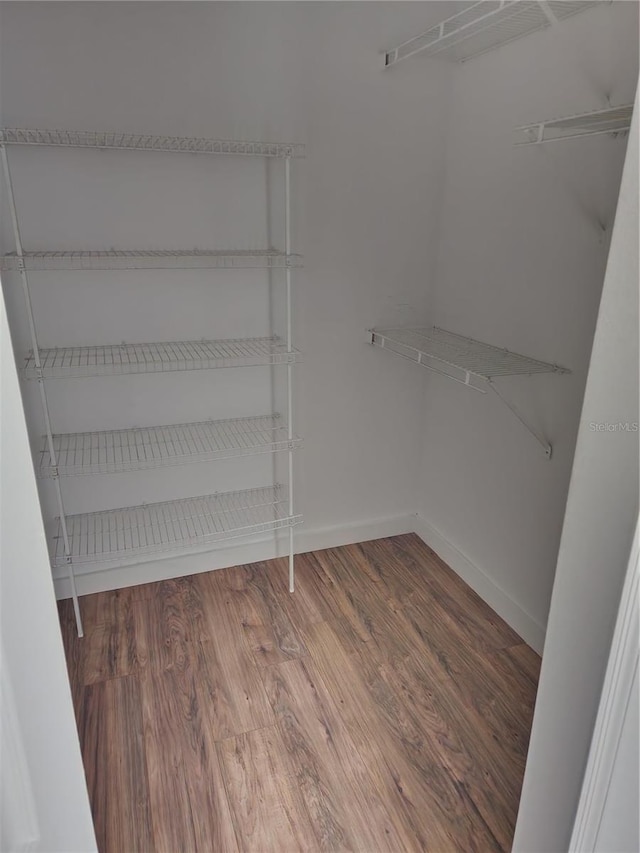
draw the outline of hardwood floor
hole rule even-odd
[[[70,600],[60,603],[60,619],[100,853],[192,853],[332,851],[464,853],[511,850],[540,664],[540,658],[414,534],[298,556],[295,595],[288,594],[285,560],[256,564],[84,597],[82,601],[86,636],[77,639]]]

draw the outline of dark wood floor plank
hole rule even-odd
[[[298,626],[326,621],[329,611],[321,589],[316,582],[316,570],[313,558],[314,552],[297,555],[295,559],[295,593],[289,592],[288,563],[283,559],[269,561],[269,576],[271,584],[278,597],[281,606],[285,611],[293,625]]]
[[[383,797],[394,817],[421,850],[433,851],[464,850],[482,852],[500,849],[482,821],[474,820],[465,791],[453,785],[442,771],[442,762],[435,756],[424,757],[419,768],[406,759],[406,753],[392,731],[385,725],[384,718],[372,697],[359,669],[343,647],[329,622],[305,627],[306,643],[315,666],[327,688],[339,704],[343,718],[360,751],[367,755],[371,766],[378,768],[378,780],[385,785]]]
[[[151,808],[157,853],[181,853],[217,851],[224,853],[237,850],[235,832],[216,753],[207,737],[205,719],[193,672],[175,669],[156,674],[145,668],[140,674],[144,720],[145,740],[148,765]]]
[[[440,798],[456,803],[458,794],[462,799],[464,812],[470,823],[467,830],[472,835],[487,830],[487,849],[509,850],[517,812],[517,801],[513,796],[513,786],[518,784],[521,775],[504,772],[505,757],[486,739],[472,709],[461,708],[459,697],[450,685],[439,683],[435,689],[431,678],[414,657],[399,666],[376,665],[362,659],[359,666],[377,708],[407,761],[423,779],[436,780]]]
[[[468,643],[479,649],[491,651],[522,643],[521,638],[415,534],[400,536],[363,543],[359,547],[371,563],[374,570],[396,594],[402,603],[410,602],[420,606],[426,596],[433,603],[437,604],[457,623],[460,630],[464,632]]]
[[[385,851],[398,851],[406,849],[408,839],[399,833],[381,800],[373,777],[342,719],[340,712],[310,660],[305,659],[267,668],[262,673],[278,722],[278,726],[295,772],[296,780],[308,809],[312,825],[322,850]]]
[[[318,850],[318,845],[310,825],[301,794],[290,768],[288,757],[277,728],[273,726],[249,732],[218,742],[217,747],[233,813],[240,850],[252,853],[279,853]]]
[[[221,573],[218,581],[224,586],[228,599],[242,626],[250,649],[258,666],[266,666],[305,656],[306,650],[282,605],[282,593],[276,591],[271,582],[271,565],[263,562],[235,568]]]
[[[537,688],[542,661],[540,656],[530,647],[524,643],[511,647],[504,651],[504,655],[515,663],[520,673],[525,676],[533,687],[534,695]]]
[[[188,594],[187,605],[198,657],[199,683],[208,720],[216,741],[242,733],[274,724],[275,719],[242,625],[232,603],[232,598],[220,571],[193,576],[193,583]]]
[[[85,688],[81,735],[82,748],[98,846],[100,853],[142,853],[155,849],[149,804],[148,780],[143,735],[140,692],[137,676],[128,676],[91,684]]]
[[[132,598],[127,590],[117,590],[110,593],[104,593],[88,596],[81,603],[85,634],[84,642],[85,646],[84,679],[85,684],[95,683],[106,679],[128,675],[134,672],[137,666],[136,644],[133,624],[132,605]]]
[[[493,658],[475,649],[465,642],[465,633],[459,630],[454,620],[439,611],[440,618],[434,617],[433,612],[413,605],[405,605],[404,612],[415,629],[421,636],[432,657],[436,657],[458,692],[462,705],[475,709],[483,730],[489,732],[496,744],[510,750],[511,754],[523,768],[529,740],[530,720],[528,712],[523,713],[519,680],[504,668],[500,672],[491,662]]]

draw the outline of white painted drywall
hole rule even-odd
[[[2,849],[8,851],[29,850],[47,853],[80,853],[97,850],[93,828],[61,637],[58,624],[56,605],[22,405],[4,305],[0,297],[0,519],[0,633],[2,652],[2,760],[1,764],[2,812]]]
[[[588,753],[638,510],[638,170],[638,102],[635,108],[582,411],[554,585],[536,707],[513,850],[519,853],[553,853],[567,849]],[[628,423],[631,430],[601,431],[593,425]]]
[[[547,462],[541,448],[493,394],[482,396],[437,376],[424,376],[423,453],[418,502],[423,535],[539,651],[542,647],[582,399],[606,261],[608,237],[600,244],[597,222],[602,221],[611,229],[626,143],[606,136],[534,147],[513,145],[515,125],[601,108],[609,95],[613,104],[633,102],[637,76],[638,12],[637,3],[609,3],[463,65],[454,78],[447,142],[445,189],[436,284],[431,293],[431,318],[441,327],[571,368],[572,376],[539,376],[499,381],[522,411],[554,443],[553,459]],[[426,79],[437,62],[428,59],[420,69],[417,57],[412,72]]]
[[[422,76],[400,67],[390,75],[381,72],[376,51],[439,18],[447,4],[384,3],[368,4],[3,3],[2,8],[2,122],[7,125],[107,128],[225,137],[295,140],[307,143],[307,160],[294,164],[294,246],[305,253],[305,269],[294,275],[295,342],[305,353],[297,377],[296,429],[304,438],[296,475],[298,507],[306,516],[299,549],[412,529],[416,461],[422,437],[420,392],[406,366],[367,347],[363,330],[379,322],[403,322],[425,312],[435,264],[451,67],[439,64]],[[265,240],[263,163],[155,154],[11,149],[10,157],[25,246],[242,246],[255,247]],[[44,344],[258,334],[270,328],[263,273],[177,274],[173,273],[32,275],[33,299],[39,333]],[[55,382],[50,394],[54,430],[90,429],[262,413],[274,393],[269,369]],[[63,485],[70,512],[182,496],[270,481],[272,459],[254,459],[99,478],[78,478]],[[265,544],[179,564],[182,572],[270,554]],[[14,275],[6,295],[20,353],[29,346]],[[42,428],[34,387],[27,389],[27,406],[34,439]],[[41,486],[47,517],[55,512],[49,487]],[[134,579],[120,571],[118,584]]]

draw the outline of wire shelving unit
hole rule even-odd
[[[195,553],[208,550],[212,544],[225,540],[292,527],[302,521],[301,516],[290,514],[286,489],[279,485],[247,490],[207,495],[177,500],[67,516],[66,525],[72,560],[76,564],[111,562],[126,564],[146,555]],[[52,532],[53,566],[60,567],[66,565],[67,557],[60,519],[56,519]]]
[[[272,249],[266,250],[114,250],[105,251],[39,251],[25,252],[21,255],[10,253],[2,256],[0,268],[7,270],[47,271],[62,270],[126,270],[149,269],[247,269],[301,267],[301,255],[289,255]]]
[[[576,14],[599,5],[606,0],[527,0],[480,0],[462,11],[444,20],[422,33],[409,39],[384,53],[384,67],[388,68],[417,54],[457,62],[464,62],[513,41],[548,27]]]
[[[24,370],[27,379],[83,377],[146,373],[154,373],[295,363],[301,358],[297,350],[289,350],[285,342],[276,337],[206,341],[159,342],[81,347],[63,347],[40,349],[38,364],[34,350],[27,357]]]
[[[549,459],[552,452],[552,445],[532,427],[514,405],[496,385],[494,380],[510,376],[529,376],[548,373],[567,374],[572,371],[557,364],[542,361],[433,326],[426,328],[370,329],[370,342],[375,346],[416,363],[430,370],[482,393],[492,390],[542,446]]]
[[[633,104],[612,107],[571,116],[528,124],[515,128],[519,138],[515,144],[522,145],[539,144],[552,141],[557,141],[606,134],[618,135],[627,133],[630,128],[633,111]]]
[[[42,440],[38,470],[39,477],[66,476],[133,471],[190,463],[201,463],[243,456],[296,449],[301,445],[300,437],[289,438],[287,425],[278,414],[235,419],[217,420],[123,429],[53,435],[56,465],[53,464],[45,435]]]
[[[296,143],[243,141],[133,133],[11,128],[0,130],[0,156],[9,203],[16,251],[0,258],[0,268],[19,273],[32,347],[23,370],[24,378],[37,380],[46,432],[35,465],[40,476],[53,480],[58,513],[51,538],[51,566],[67,568],[79,636],[84,635],[74,566],[88,564],[132,564],[151,555],[195,553],[211,549],[218,541],[288,528],[289,590],[294,591],[294,550],[293,527],[302,520],[294,508],[293,477],[294,453],[301,443],[293,430],[293,368],[301,354],[293,347],[292,270],[301,266],[301,256],[292,252],[291,225],[291,159],[304,157],[304,146]],[[281,159],[284,167],[284,247],[251,249],[177,249],[25,250],[20,230],[7,149],[13,146],[45,146],[127,151],[246,156]],[[227,270],[255,268],[283,272],[286,289],[286,339],[274,337],[40,348],[29,288],[30,272],[65,270],[212,269]],[[53,434],[46,385],[55,378],[86,377],[286,364],[287,392],[286,420],[275,414],[243,418],[80,433]],[[117,473],[281,451],[288,453],[288,484],[197,497],[79,515],[66,514],[60,480],[66,476]]]
[[[43,129],[5,128],[0,131],[0,145],[17,145],[90,148],[103,149],[153,151],[198,154],[219,154],[270,157],[284,159],[305,157],[305,148],[303,144],[292,143],[227,140],[193,137],[182,137],[137,133],[128,133],[109,131],[96,131]]]

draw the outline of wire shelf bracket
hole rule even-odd
[[[557,24],[565,19],[609,0],[481,0],[416,36],[383,53],[384,68],[388,68],[415,55],[432,56],[455,62],[464,62],[535,32]]]
[[[503,390],[498,388],[493,380],[508,376],[528,376],[547,373],[568,374],[572,371],[564,367],[532,358],[433,326],[429,328],[410,329],[402,328],[369,330],[368,338],[373,345],[416,363],[434,372],[482,393],[494,392],[512,413],[543,448],[547,458],[551,458],[552,448],[550,442],[533,427],[528,422],[514,404],[507,399]]]
[[[237,140],[224,140],[196,137],[186,137],[122,132],[45,129],[5,128],[0,130],[0,145],[40,146],[172,152],[196,154],[216,154],[271,157],[284,159],[305,157],[305,145],[297,143],[243,141]]]
[[[46,438],[43,438],[38,467],[38,476],[43,477],[117,473],[191,463],[203,463],[249,455],[298,449],[301,444],[300,437],[293,435],[289,437],[287,426],[277,414],[234,419],[78,433],[54,434],[53,441],[56,458],[52,459]]]
[[[205,552],[216,542],[287,528],[301,523],[302,516],[290,514],[286,489],[279,485],[232,492],[219,493],[176,500],[67,516],[67,525],[72,558],[75,565],[116,562],[123,564],[134,563],[139,557]],[[54,568],[64,565],[65,555],[59,522],[56,518],[51,529],[52,564]]]
[[[605,134],[616,136],[626,135],[630,128],[633,110],[633,104],[628,104],[555,119],[528,124],[517,127],[515,131],[518,135],[515,144],[520,145],[535,145],[547,142],[566,140]]]

